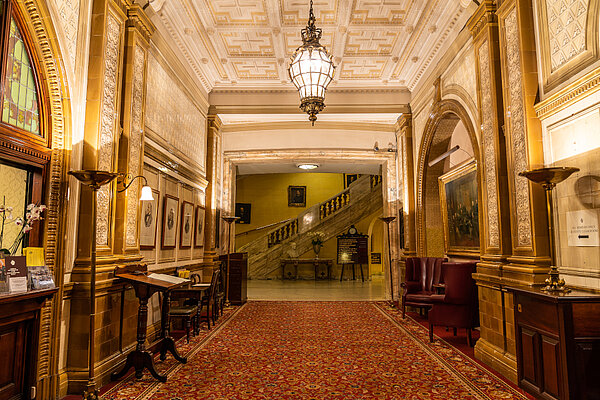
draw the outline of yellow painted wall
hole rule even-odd
[[[371,264],[363,266],[365,278],[370,275],[378,275],[383,274],[383,264],[385,261],[383,252],[388,250],[383,249],[383,234],[385,233],[383,229],[383,222],[377,218],[382,215],[381,209],[359,221],[355,226],[359,234],[369,234],[369,226],[373,223],[372,231],[369,239],[371,247],[370,252],[382,253],[382,264]],[[324,243],[319,254],[319,258],[330,258],[334,259],[334,264],[332,270],[332,274],[334,278],[339,279],[341,272],[341,265],[337,265],[337,238],[335,237]],[[312,258],[315,256],[314,251],[311,250],[300,256],[300,258]],[[351,278],[352,274],[351,266],[344,273],[344,278]],[[356,267],[357,278],[360,278],[360,270]],[[299,271],[299,275],[304,276],[303,271]],[[370,253],[369,255],[369,263],[371,260]],[[312,265],[305,268],[311,269]]]
[[[251,203],[251,223],[247,225],[241,224],[236,224],[236,249],[262,235],[273,228],[257,231],[244,235],[239,234],[262,226],[295,217],[308,208],[329,199],[343,190],[343,174],[317,173],[297,173],[293,174],[261,174],[240,176],[236,183],[236,203]],[[288,186],[306,186],[306,207],[288,207]]]

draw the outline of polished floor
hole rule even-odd
[[[248,296],[248,300],[289,301],[370,301],[385,300],[385,282],[383,276],[373,276],[371,280],[363,282],[359,279],[354,281],[324,280],[251,280],[247,281]]]

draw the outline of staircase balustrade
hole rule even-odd
[[[373,189],[380,184],[381,184],[382,180],[382,179],[381,175],[370,175],[371,190],[372,189]]]
[[[268,234],[268,246],[269,248],[282,242],[288,239],[292,236],[298,233],[298,219],[296,218],[286,224]]]
[[[349,188],[320,204],[320,219],[322,220],[335,213],[350,203],[350,192]]]

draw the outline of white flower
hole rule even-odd
[[[32,203],[27,206],[27,210],[30,211],[36,206],[34,205],[36,204]]]
[[[32,229],[33,228],[29,225],[25,225],[23,228],[23,233],[27,233],[31,231]]]
[[[0,212],[4,212],[5,210],[5,206],[4,205],[0,205]]]
[[[16,218],[15,220],[15,224],[18,226],[24,225],[23,224],[23,219],[19,217],[20,218]]]

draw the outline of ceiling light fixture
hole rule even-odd
[[[311,170],[315,169],[319,167],[319,164],[298,164],[297,167],[304,170]]]
[[[301,32],[303,43],[295,52],[288,70],[292,82],[298,89],[301,101],[300,109],[308,114],[313,126],[317,118],[316,115],[325,108],[324,100],[327,87],[333,79],[335,67],[331,55],[327,52],[326,48],[319,43],[323,31],[315,26],[315,17],[313,11],[313,1],[311,0],[308,24]]]

